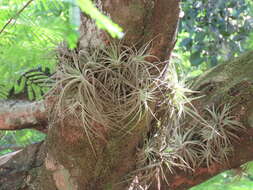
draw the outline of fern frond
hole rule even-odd
[[[16,99],[22,99],[37,100],[41,98],[52,86],[53,82],[54,83],[52,79],[50,78],[52,74],[50,73],[49,68],[42,69],[40,66],[39,68],[30,70],[21,75],[16,84],[12,88],[9,93],[9,98]]]

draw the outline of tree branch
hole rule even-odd
[[[186,190],[205,181],[218,174],[224,171],[240,167],[243,164],[253,160],[253,153],[252,155],[253,149],[253,140],[252,142],[253,134],[253,128],[252,128],[247,131],[247,134],[244,134],[241,138],[240,144],[235,144],[235,149],[231,158],[229,158],[229,163],[225,164],[221,164],[217,163],[213,164],[208,168],[204,167],[201,167],[197,169],[193,172],[176,171],[176,173],[171,174],[168,170],[166,176],[167,182],[163,181],[162,181],[161,185],[161,189],[167,189],[168,187],[167,181],[168,182],[171,189],[176,190]],[[157,190],[157,184],[154,183],[151,189],[149,190]]]
[[[180,0],[170,0],[172,1],[164,0],[157,0],[154,6],[153,11],[151,18],[151,23],[149,20],[145,30],[151,30],[151,32],[149,33],[144,33],[145,37],[145,41],[147,41],[153,38],[153,42],[151,50],[151,54],[156,56],[157,57],[162,61],[164,61],[170,58],[171,53],[175,45],[178,26],[179,21],[180,7]],[[162,65],[163,68],[166,65]]]
[[[230,169],[239,167],[246,162],[253,160],[253,101],[252,103],[253,95],[253,54],[252,51],[242,55],[235,59],[226,63],[217,66],[200,76],[195,82],[193,86],[195,90],[200,91],[199,95],[204,97],[194,102],[193,103],[200,114],[204,107],[212,105],[219,105],[232,104],[233,106],[230,111],[233,116],[246,127],[246,131],[238,131],[237,136],[241,138],[236,142],[233,143],[233,153],[228,158],[227,163],[214,163],[208,168],[203,166],[198,168],[193,172],[185,172],[177,170],[177,173],[171,174],[168,170],[166,178],[172,189],[182,190],[187,189],[195,185],[199,184],[223,171]],[[169,188],[167,182],[163,181],[161,189]],[[153,190],[157,189],[157,184],[153,184]]]
[[[7,101],[0,101],[0,130],[18,130],[27,128],[31,128],[36,129],[40,131],[45,132],[47,124],[47,116],[45,106],[43,101],[37,102],[19,101],[9,100]]]
[[[24,148],[25,147],[15,145],[7,144],[8,145],[4,145],[0,146],[0,151],[2,151],[8,149],[14,150],[17,151]]]
[[[111,16],[112,20],[119,24],[123,28],[125,33],[124,40],[124,44],[131,47],[133,45],[142,46],[151,41],[151,48],[150,53],[155,56],[163,62],[169,58],[172,50],[174,48],[175,42],[179,19],[180,9],[180,0],[151,0],[147,1],[139,0],[131,1],[127,0],[123,1],[111,0],[102,0],[103,4],[103,9]],[[153,62],[158,60],[157,59],[153,60],[149,60]],[[164,67],[166,63],[160,66]]]
[[[28,7],[33,1],[34,0],[29,0],[15,15],[9,19],[7,23],[4,25],[0,32],[0,36],[1,34],[10,23],[24,11],[24,9]]]

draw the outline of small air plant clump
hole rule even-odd
[[[200,138],[206,147],[202,151],[202,159],[208,167],[214,162],[224,163],[228,161],[228,156],[232,153],[233,149],[232,142],[233,141],[239,140],[237,133],[246,129],[240,122],[236,120],[236,117],[232,115],[231,111],[233,106],[226,104],[215,109],[214,105],[210,108],[205,108],[207,118],[206,122],[202,123],[203,125],[200,129]]]
[[[139,170],[145,170],[145,174],[143,174],[144,178],[153,178],[150,174],[154,173],[159,172],[164,179],[166,179],[163,171],[166,166],[173,174],[175,168],[179,168],[183,170],[192,170],[196,167],[198,163],[199,153],[199,149],[201,149],[202,143],[197,140],[194,140],[193,136],[195,135],[195,129],[193,128],[187,131],[183,131],[181,128],[177,128],[169,135],[160,134],[154,137],[145,143],[145,146],[143,150],[140,154],[139,164],[140,168]]]
[[[165,177],[163,170],[164,166],[168,168],[173,173],[175,168],[191,171],[201,166],[205,167],[209,167],[214,163],[220,163],[220,164],[228,162],[228,158],[231,154],[233,150],[232,142],[240,139],[237,135],[237,133],[245,129],[243,125],[231,114],[232,105],[226,104],[217,108],[213,107],[205,109],[206,113],[206,117],[205,119],[193,110],[187,109],[184,115],[190,117],[196,122],[192,122],[196,125],[185,126],[179,119],[178,124],[174,126],[175,122],[172,119],[172,128],[161,127],[157,134],[145,144],[144,152],[140,153],[141,157],[140,170],[145,169],[147,170],[143,174],[144,178],[151,179],[150,174],[159,171],[161,177]]]
[[[164,170],[166,167],[173,173],[175,168],[179,168],[183,170],[192,170],[197,167],[200,151],[203,147],[203,143],[196,138],[198,132],[195,127],[184,129],[184,119],[188,116],[197,115],[196,111],[191,102],[194,98],[190,98],[187,96],[197,92],[195,92],[189,89],[182,80],[178,78],[175,66],[170,64],[167,75],[160,88],[162,92],[162,97],[159,101],[159,108],[155,113],[155,117],[157,120],[157,130],[153,135],[153,136],[145,141],[143,149],[139,153],[139,158],[138,169],[132,174],[135,175],[139,172],[141,172],[140,179],[143,179],[143,185],[147,185],[155,176],[158,181],[161,177],[166,181]]]

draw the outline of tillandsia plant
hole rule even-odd
[[[236,120],[236,117],[232,115],[231,110],[232,110],[232,106],[228,104],[223,105],[225,106],[220,106],[215,109],[214,105],[210,108],[206,108],[207,120],[206,124],[200,130],[201,138],[205,145],[202,156],[203,156],[202,160],[206,160],[205,161],[208,167],[212,162],[218,162],[223,163],[227,161],[229,156],[232,152],[233,148],[232,145],[232,141],[238,140],[240,138],[235,134],[239,131],[243,131],[245,128],[240,122]]]
[[[93,143],[95,138],[99,138],[106,142],[105,132],[118,136],[130,135],[137,125],[141,121],[149,114],[155,122],[156,126],[154,131],[148,137],[140,148],[138,158],[137,169],[130,176],[127,180],[138,177],[137,181],[139,186],[148,186],[149,182],[156,176],[157,181],[164,177],[163,167],[167,166],[171,172],[175,172],[175,168],[192,171],[202,165],[209,166],[214,162],[224,163],[232,150],[232,141],[237,139],[237,132],[245,129],[236,119],[232,114],[230,105],[225,105],[217,108],[214,106],[210,108],[206,108],[203,117],[191,103],[195,99],[189,96],[196,93],[188,88],[183,81],[179,80],[175,67],[171,64],[168,69],[166,77],[153,74],[161,72],[156,65],[160,63],[157,58],[157,63],[151,63],[146,60],[152,56],[148,54],[148,45],[138,50],[133,47],[127,47],[121,44],[112,44],[108,46],[95,49],[89,49],[78,54],[73,50],[61,50],[59,56],[59,62],[57,71],[53,77],[56,82],[55,87],[49,92],[50,96],[54,96],[56,101],[51,120],[57,122],[63,121],[65,119],[71,117],[76,121],[82,124],[84,131],[95,154],[95,149]],[[186,117],[190,118],[194,121],[192,125],[188,125],[184,122]],[[157,104],[159,109],[154,109],[149,105]]]
[[[153,63],[149,63],[146,58],[152,56],[147,54],[147,47],[144,47],[139,50],[121,45],[112,45],[98,49],[92,49],[77,55],[74,51],[63,51],[59,57],[60,61],[58,70],[54,77],[56,81],[55,87],[50,93],[52,96],[58,94],[56,108],[53,112],[55,117],[61,120],[70,115],[76,117],[83,125],[86,134],[92,144],[91,137],[95,136],[104,139],[104,137],[97,131],[94,125],[102,125],[105,130],[110,129],[116,133],[124,135],[129,134],[139,121],[150,111],[149,102],[155,100],[155,89],[159,87],[157,84],[157,78],[150,71],[158,68]]]
[[[154,177],[155,175],[158,182],[162,177],[165,181],[163,170],[163,166],[166,166],[173,173],[175,172],[175,168],[184,170],[193,171],[197,168],[203,166],[209,167],[214,163],[227,163],[229,157],[233,151],[233,142],[239,139],[238,134],[245,130],[244,126],[240,123],[232,113],[233,107],[232,105],[228,104],[217,106],[213,105],[204,109],[206,110],[200,115],[197,110],[191,103],[191,99],[187,95],[191,90],[186,87],[181,86],[180,95],[185,98],[179,98],[173,97],[173,93],[170,94],[169,98],[179,100],[174,104],[167,104],[166,121],[159,121],[157,133],[147,140],[144,147],[140,152],[139,167],[134,175],[139,177],[140,185],[147,186]],[[187,124],[182,122],[187,117],[194,121]],[[175,87],[179,85],[171,85]],[[174,92],[170,88],[170,92]],[[183,93],[181,89],[185,89]],[[178,107],[174,105],[182,105]]]

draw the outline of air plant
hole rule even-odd
[[[61,61],[57,72],[54,76],[56,83],[54,89],[49,93],[57,98],[57,102],[53,112],[54,120],[61,120],[71,115],[77,118],[83,126],[86,134],[90,141],[92,136],[99,136],[99,133],[94,125],[94,122],[103,126],[105,130],[110,129],[115,132],[121,134],[129,134],[135,127],[151,110],[149,107],[150,102],[155,101],[156,85],[156,76],[149,71],[154,70],[159,70],[154,63],[150,63],[145,59],[152,56],[147,53],[147,46],[138,50],[121,45],[113,44],[107,47],[102,47],[99,49],[82,52],[78,54],[74,52],[68,52],[59,56]]]
[[[160,108],[154,113],[157,120],[157,131],[151,138],[146,140],[142,149],[139,154],[138,170],[133,174],[136,175],[136,172],[140,172],[144,182],[151,181],[154,177],[159,181],[161,177],[166,181],[164,170],[164,166],[173,173],[175,168],[179,168],[185,170],[192,170],[196,167],[199,154],[199,150],[204,145],[198,139],[194,139],[195,137],[196,129],[192,127],[192,128],[185,130],[182,127],[182,121],[186,115],[190,112],[188,108],[190,105],[192,112],[196,111],[191,103],[192,99],[187,96],[195,92],[186,87],[185,83],[178,78],[175,67],[171,64],[168,69],[168,73],[164,79],[156,79],[156,89],[160,95],[158,106]]]
[[[173,174],[175,168],[192,171],[196,168],[203,165],[209,167],[214,163],[227,163],[229,157],[233,151],[232,141],[240,139],[236,134],[236,133],[245,129],[244,127],[231,112],[232,108],[231,104],[226,104],[217,108],[213,105],[211,109],[207,108],[205,109],[206,113],[206,117],[204,119],[190,103],[184,103],[188,100],[186,97],[178,100],[185,102],[181,104],[184,111],[182,116],[177,109],[172,113],[172,117],[168,115],[167,125],[160,125],[156,134],[146,142],[142,153],[140,153],[141,157],[139,166],[142,173],[143,178],[150,180],[159,173],[160,177],[166,181],[163,170],[165,165]],[[194,120],[194,122],[186,127],[182,121],[182,117],[187,116]],[[167,109],[171,109],[171,104],[168,104]],[[186,107],[191,105],[192,109],[188,107]]]
[[[229,156],[232,152],[233,148],[232,147],[232,141],[239,140],[239,137],[235,134],[239,131],[243,131],[245,128],[240,122],[236,120],[236,117],[232,115],[231,111],[233,106],[226,104],[222,107],[215,108],[214,105],[210,108],[206,108],[207,119],[203,126],[201,127],[200,132],[200,136],[205,145],[205,149],[202,150],[202,160],[206,160],[207,167],[214,162],[218,162],[223,163],[227,161]]]
[[[232,106],[228,105],[217,108],[206,108],[206,119],[202,118],[198,112],[191,103],[193,99],[188,96],[195,92],[186,87],[185,83],[178,78],[175,67],[171,64],[168,70],[168,75],[164,78],[155,74],[161,72],[156,65],[145,60],[152,56],[148,54],[148,47],[145,46],[139,50],[121,45],[113,45],[90,51],[82,51],[81,53],[69,52],[60,56],[61,63],[59,64],[59,68],[54,76],[56,80],[56,84],[50,93],[56,97],[56,105],[52,113],[54,121],[62,121],[64,118],[72,116],[82,125],[89,142],[95,152],[92,145],[93,137],[104,138],[96,126],[98,124],[103,126],[104,130],[119,135],[126,135],[131,134],[139,122],[147,116],[152,116],[156,120],[157,128],[152,136],[145,140],[144,145],[139,153],[138,169],[134,172],[132,176],[142,173],[138,179],[146,182],[151,180],[155,175],[158,180],[165,177],[163,170],[165,165],[172,173],[176,167],[185,170],[193,170],[204,162],[208,167],[214,162],[226,162],[232,149],[232,140],[240,139],[235,132],[245,129],[230,112]],[[186,128],[182,121],[186,116],[191,117],[195,122],[196,126],[190,126]],[[154,104],[158,105],[157,109],[151,109],[149,104]]]

